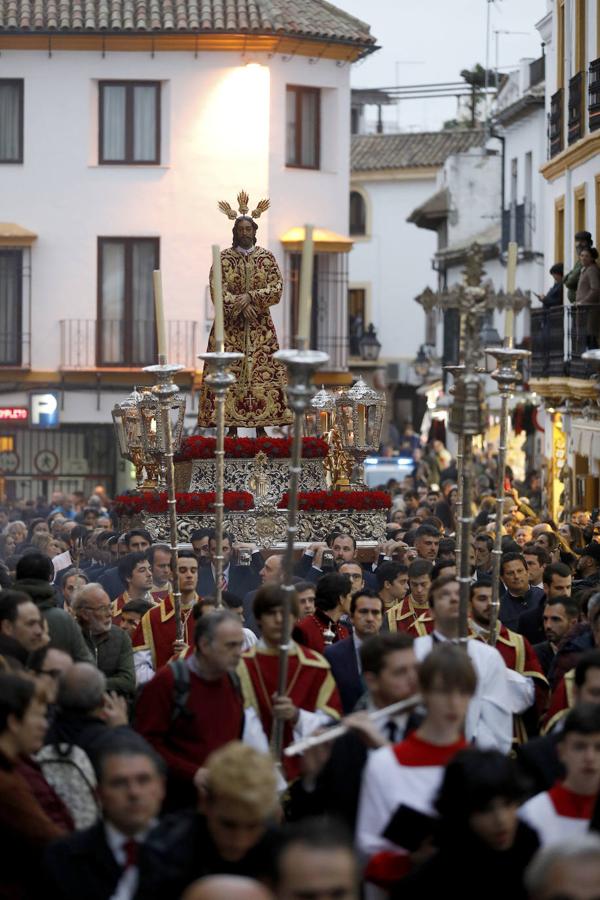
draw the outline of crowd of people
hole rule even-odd
[[[384,541],[376,548],[361,548],[350,534],[338,532],[297,550],[285,692],[280,691],[280,655],[284,623],[281,553],[224,537],[223,604],[216,605],[215,531],[199,529],[179,549],[177,567],[184,639],[177,639],[171,549],[140,526],[123,532],[102,490],[89,498],[54,495],[49,503],[0,509],[0,830],[4,849],[0,898],[200,900],[311,900],[426,896],[451,884],[465,896],[593,899],[600,880],[600,604],[600,547],[598,525],[580,508],[558,523],[542,516],[539,478],[530,472],[524,498],[509,493],[503,524],[499,621],[493,626],[495,507],[482,469],[470,551],[469,638],[462,641],[455,540],[457,488],[452,462],[436,449],[441,486],[416,476],[387,486],[393,498]],[[345,733],[314,745],[305,741],[342,720]]]

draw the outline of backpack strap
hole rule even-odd
[[[187,703],[190,692],[190,672],[185,660],[178,659],[169,661],[168,665],[171,669],[174,677],[173,700],[173,705],[171,717],[171,726],[180,716],[191,717],[192,713],[187,707]]]

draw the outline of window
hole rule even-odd
[[[574,233],[581,231],[586,230],[586,188],[585,183],[575,188],[573,194],[574,222]]]
[[[363,288],[350,288],[348,292],[348,324],[349,346],[350,355],[356,357],[360,357],[360,340],[366,329],[366,290]]]
[[[20,366],[22,361],[22,250],[0,250],[0,365],[9,366]]]
[[[286,166],[317,169],[320,165],[320,90],[315,88],[288,86],[286,94]]]
[[[0,79],[0,163],[23,163],[23,158],[23,79]]]
[[[363,196],[357,191],[350,192],[350,223],[349,227],[350,235],[366,235],[366,205]]]
[[[152,272],[159,267],[159,240],[152,238],[99,238],[98,303],[97,358],[99,366],[140,366],[152,363],[156,356],[156,343],[152,280]]]
[[[575,72],[585,71],[587,62],[586,43],[586,4],[587,0],[575,0]]]
[[[556,86],[558,91],[564,87],[565,69],[564,51],[565,49],[565,0],[558,0],[558,5],[556,13],[557,19],[557,69]]]
[[[563,195],[555,200],[554,227],[554,262],[565,262],[564,251],[564,245],[565,235],[564,231],[565,217],[565,199]]]
[[[160,82],[101,82],[99,86],[99,164],[160,164]]]

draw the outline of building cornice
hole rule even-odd
[[[570,169],[600,154],[600,131],[586,135],[541,166],[539,170],[547,181],[553,181]]]
[[[351,182],[359,184],[365,182],[388,182],[416,180],[430,180],[434,179],[442,166],[417,166],[412,167],[363,171],[359,170],[351,173]]]
[[[306,56],[313,58],[327,58],[350,63],[355,62],[367,53],[379,48],[359,46],[355,43],[341,41],[308,39],[267,34],[203,33],[154,33],[150,34],[41,32],[30,33],[12,31],[0,33],[0,50],[85,51],[116,52],[237,52],[246,54],[257,53]]]

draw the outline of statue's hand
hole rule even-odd
[[[250,304],[244,308],[242,313],[244,318],[251,324],[255,324],[258,320],[257,312]]]

